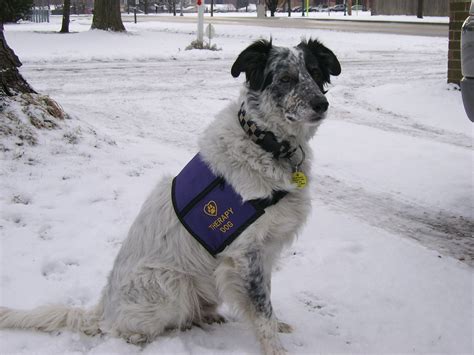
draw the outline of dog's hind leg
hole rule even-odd
[[[220,301],[216,287],[215,283],[215,279],[212,277],[202,277],[202,275],[199,275],[194,282],[198,294],[199,304],[199,312],[195,313],[195,317],[193,321],[193,325],[202,326],[203,324],[224,323],[226,322],[224,317],[220,315],[217,309],[221,301]]]
[[[130,342],[135,343],[149,342],[165,331],[171,329],[186,329],[191,325],[199,306],[198,299],[194,287],[192,277],[184,273],[167,268],[157,267],[150,265],[142,265],[129,275],[127,280],[123,280],[119,292],[119,301],[111,310],[114,315],[111,327],[113,332]]]
[[[286,352],[278,337],[279,323],[274,314],[270,298],[270,270],[265,270],[264,263],[264,257],[261,251],[255,249],[238,256],[226,257],[216,270],[216,277],[219,288],[224,298],[229,301],[238,305],[239,309],[243,310],[246,315],[253,324],[256,331],[257,337],[265,354],[285,354]]]
[[[200,316],[198,320],[195,320],[195,324],[199,326],[203,323],[208,324],[219,323],[217,324],[225,323],[226,319],[220,314],[219,314],[217,310],[218,306],[217,304],[213,304],[201,303],[201,309]]]

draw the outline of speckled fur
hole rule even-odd
[[[289,190],[289,194],[272,207],[222,252],[214,258],[192,238],[177,219],[170,198],[172,176],[167,176],[162,179],[145,202],[118,254],[100,302],[94,309],[87,311],[59,306],[40,307],[32,311],[18,311],[5,308],[0,308],[0,327],[36,329],[50,331],[64,327],[90,334],[107,333],[122,337],[133,343],[149,342],[168,329],[189,327],[198,324],[224,321],[215,309],[223,300],[235,305],[251,322],[265,354],[285,353],[277,335],[278,331],[289,332],[292,327],[277,320],[270,299],[271,270],[283,247],[291,243],[304,224],[312,206],[307,189],[296,189],[291,182],[292,168],[301,157],[298,153],[293,159],[277,160],[251,141],[239,125],[236,114],[244,101],[248,116],[262,128],[273,131],[278,138],[290,141],[293,146],[301,146],[306,153],[306,158],[300,169],[310,176],[311,151],[308,143],[326,113],[314,111],[315,102],[325,101],[322,86],[329,81],[329,74],[338,75],[340,70],[336,57],[318,42],[309,40],[292,49],[277,47],[266,41],[256,42],[243,51],[232,68],[232,74],[236,76],[245,71],[247,82],[238,100],[222,111],[201,137],[199,145],[202,156],[216,174],[222,175],[245,200],[269,197],[274,190]]]

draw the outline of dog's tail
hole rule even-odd
[[[19,329],[30,329],[48,332],[64,329],[81,332],[90,335],[94,335],[100,333],[98,307],[90,311],[78,308],[74,308],[61,305],[50,305],[38,307],[32,310],[18,310],[2,307],[0,307],[0,329],[14,328]]]

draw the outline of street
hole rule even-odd
[[[448,37],[448,24],[442,23],[437,24],[431,23],[427,24],[423,23],[399,22],[387,22],[356,20],[358,21],[308,18],[301,18],[301,14],[295,13],[292,18],[284,17],[279,17],[260,19],[253,17],[227,17],[217,16],[211,17],[207,13],[205,19],[205,23],[235,25],[258,26],[299,29],[318,29],[353,32],[376,33],[411,35],[423,36],[444,37]],[[178,12],[177,16],[138,16],[138,22],[151,21],[193,23],[197,21],[195,14],[186,14],[180,17]],[[122,18],[124,22],[134,22],[133,14],[123,14]]]

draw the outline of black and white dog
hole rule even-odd
[[[264,354],[277,354],[285,352],[277,333],[292,331],[291,326],[277,320],[270,299],[271,270],[283,247],[289,245],[303,225],[310,211],[311,203],[307,188],[298,188],[292,177],[296,170],[310,176],[311,151],[308,143],[325,117],[328,107],[324,87],[330,80],[330,75],[340,75],[341,67],[334,53],[316,40],[303,41],[294,48],[277,47],[267,40],[259,40],[244,50],[232,66],[231,73],[235,78],[245,72],[246,83],[238,100],[223,110],[206,130],[200,140],[200,156],[214,174],[222,178],[245,201],[274,201],[267,205],[263,214],[251,224],[230,244],[214,256],[201,246],[183,225],[177,215],[171,199],[172,177],[163,178],[145,202],[118,254],[101,299],[95,309],[85,310],[53,305],[25,311],[0,308],[0,328],[25,328],[51,331],[63,328],[80,331],[91,335],[103,333],[122,337],[132,343],[148,342],[169,329],[223,321],[216,309],[223,300],[233,304],[252,322]],[[283,191],[276,201],[274,193]]]

